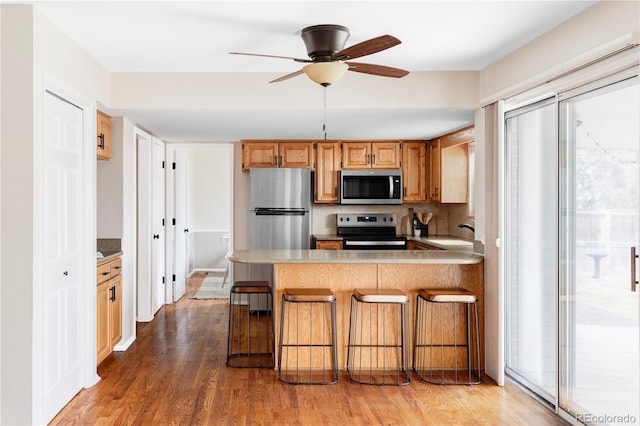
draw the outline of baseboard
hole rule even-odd
[[[114,347],[114,351],[126,351],[133,343],[136,339],[136,338],[135,334],[125,341],[122,341],[116,345]]]

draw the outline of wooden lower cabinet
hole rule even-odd
[[[343,248],[343,242],[340,240],[317,240],[315,245],[315,249],[320,250],[342,250]]]
[[[97,363],[99,364],[112,352],[114,347],[122,339],[122,277],[120,273],[121,267],[121,258],[117,258],[101,264],[97,267],[98,275],[97,298],[96,312],[97,311],[97,339],[96,353]]]
[[[441,250],[440,248],[424,243],[411,240],[410,240],[408,241],[407,242],[407,250]]]

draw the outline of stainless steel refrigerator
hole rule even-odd
[[[312,193],[311,188],[311,173],[310,169],[294,168],[250,168],[249,199],[249,249],[310,249]],[[273,269],[272,265],[250,265],[250,279],[272,281]]]

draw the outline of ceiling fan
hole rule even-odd
[[[361,42],[346,48],[344,47],[350,34],[348,28],[340,25],[325,24],[306,27],[301,32],[301,37],[304,41],[309,59],[273,55],[237,52],[229,52],[233,54],[288,59],[301,63],[308,63],[302,69],[271,81],[270,83],[280,82],[305,73],[311,80],[325,87],[333,83],[343,76],[346,71],[351,71],[380,76],[399,78],[409,75],[409,71],[397,68],[379,65],[355,62],[351,62],[351,60],[382,51],[400,44],[400,40],[390,35],[384,35]]]

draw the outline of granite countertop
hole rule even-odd
[[[473,252],[474,244],[473,246],[473,241],[447,235],[433,235],[428,237],[406,236],[407,240],[410,240],[426,244],[445,250],[451,250]],[[318,240],[337,240],[341,241],[344,237],[334,234],[327,234],[321,235],[315,234],[312,236]]]
[[[100,264],[111,260],[117,257],[122,255],[124,253],[121,251],[104,251],[100,253],[102,253],[104,257],[101,258],[97,258],[97,264]]]
[[[476,264],[483,261],[483,256],[469,251],[447,250],[419,250],[413,251],[401,250],[235,250],[226,258],[233,262],[252,264]]]
[[[472,253],[474,246],[473,241],[464,239],[457,237],[453,237],[445,235],[434,235],[426,237],[408,236],[406,239],[426,244],[445,250],[467,251]]]

